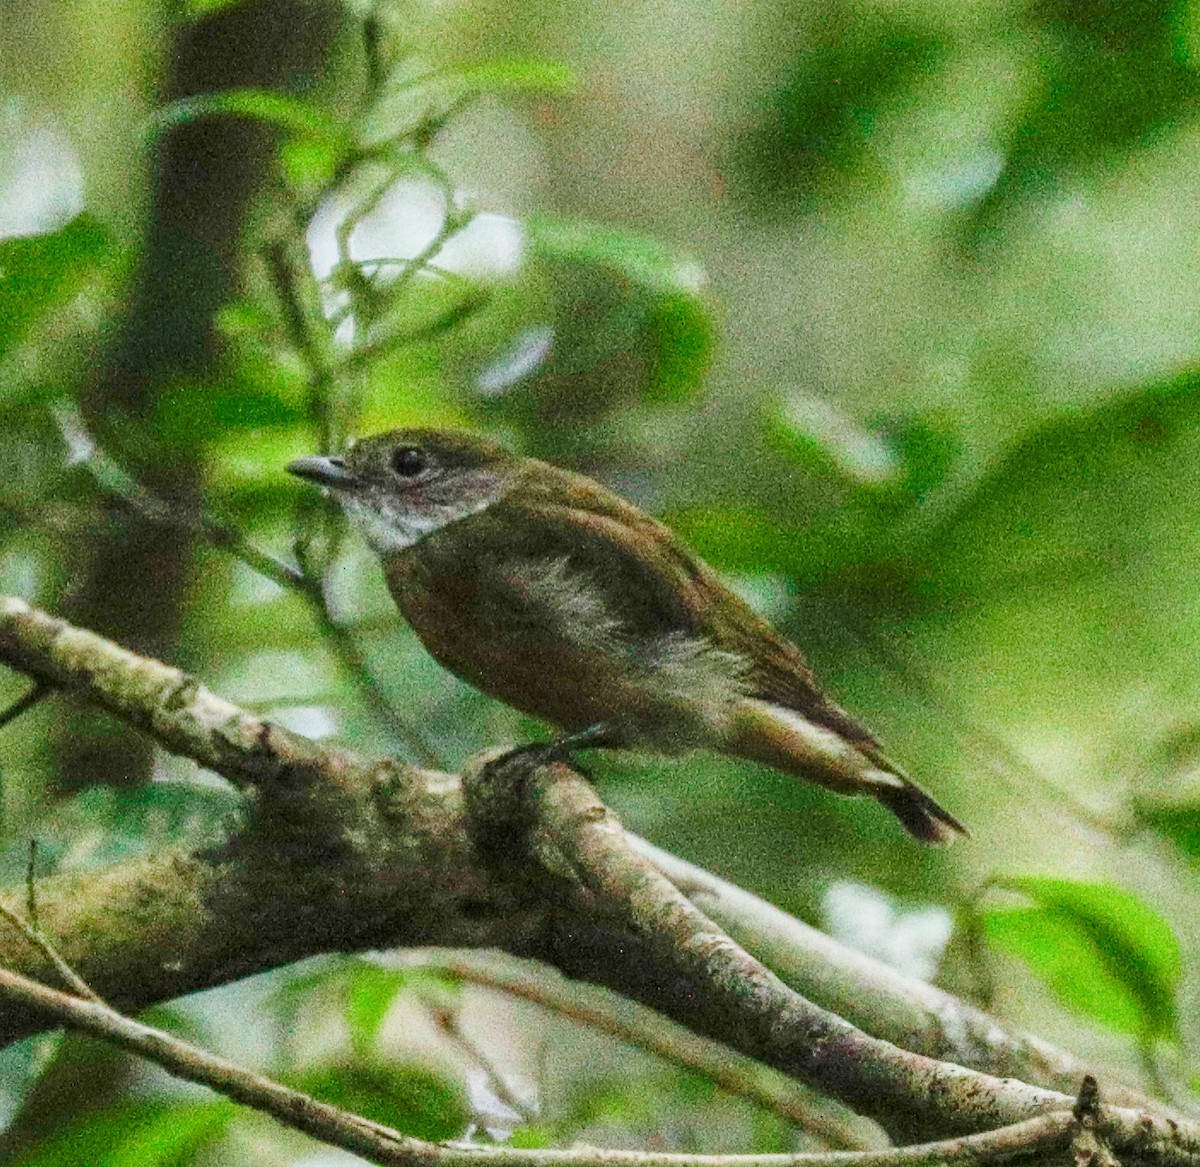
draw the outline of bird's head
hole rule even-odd
[[[288,464],[288,471],[335,494],[350,519],[379,554],[401,551],[448,524],[485,509],[514,486],[523,460],[497,444],[469,432],[424,429],[399,429],[353,442],[342,456],[306,456]]]

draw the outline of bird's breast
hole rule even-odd
[[[724,657],[674,634],[649,640],[630,635],[610,608],[603,590],[589,591],[587,574],[574,573],[562,559],[497,552],[447,556],[443,547],[421,545],[385,561],[387,580],[396,603],[433,657],[449,670],[482,691],[518,709],[573,732],[599,722],[626,727],[632,740],[654,739],[658,748],[689,749],[710,736],[701,723],[710,721],[718,688],[715,673],[731,667]]]
[[[484,692],[520,710],[572,731],[613,717],[615,710],[631,701],[618,671],[599,653],[581,645],[513,588],[510,570],[519,566],[498,557],[449,564],[439,556],[422,555],[415,547],[386,563],[387,582],[399,609],[433,657],[446,669]]]

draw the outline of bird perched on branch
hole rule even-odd
[[[332,492],[381,559],[391,595],[430,653],[445,667],[478,689],[565,731],[559,751],[599,746],[679,753],[700,749],[753,760],[843,794],[874,796],[922,842],[946,842],[965,828],[888,759],[871,733],[824,695],[800,651],[723,584],[669,529],[589,478],[519,455],[471,433],[407,428],[360,440],[342,456],[300,458],[287,470]]]

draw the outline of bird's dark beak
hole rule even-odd
[[[352,488],[358,481],[349,473],[342,458],[334,456],[306,456],[291,462],[286,468],[289,473],[320,486],[336,490],[344,490]]]

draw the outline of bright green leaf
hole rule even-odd
[[[1089,937],[1068,919],[1058,918],[1037,908],[993,908],[985,913],[984,931],[988,941],[993,947],[1021,959],[1033,969],[1056,997],[1075,1012],[1118,1032],[1139,1036],[1144,1032],[1142,1011],[1119,978],[1113,977],[1100,959]]]
[[[169,1167],[190,1161],[199,1148],[220,1135],[239,1110],[232,1102],[217,1101],[190,1105],[117,1107],[98,1115],[88,1115],[30,1150],[9,1167],[59,1167],[67,1163],[87,1164],[91,1167]]]
[[[424,1067],[412,1065],[370,1066],[353,1065],[318,1068],[288,1077],[287,1083],[320,1099],[399,1130],[407,1135],[432,1141],[441,1141],[462,1136],[471,1116],[460,1086]]]
[[[57,231],[42,235],[14,237],[0,240],[0,356],[22,339],[43,315],[64,303],[78,291],[107,253],[109,245],[108,235],[93,218],[84,213]]]
[[[294,134],[318,139],[343,149],[349,142],[349,136],[342,126],[309,103],[277,91],[246,88],[210,93],[179,99],[160,108],[152,115],[150,127],[153,132],[160,133],[172,127],[214,117],[233,116],[268,123]]]
[[[509,58],[469,65],[461,68],[440,71],[433,75],[436,80],[453,82],[471,92],[553,94],[571,92],[578,88],[578,80],[573,70],[563,62],[532,58]]]
[[[280,158],[285,177],[293,188],[321,188],[328,185],[335,176],[344,156],[344,145],[340,140],[300,135],[290,138],[281,145]]]
[[[993,945],[1025,960],[1064,1004],[1104,1026],[1142,1038],[1178,1039],[1176,996],[1181,973],[1180,947],[1167,921],[1131,893],[1115,885],[1030,876],[998,879],[994,885],[1023,894],[1038,906],[1031,908],[991,908],[984,913],[985,934]]]
[[[365,1059],[373,1051],[380,1027],[404,982],[404,973],[362,963],[354,968],[347,995],[346,1018],[355,1052]]]
[[[418,991],[421,1000],[451,1008],[456,1004],[460,991],[456,984],[437,974],[419,970],[398,970],[360,961],[348,968],[345,1016],[355,1051],[364,1060],[373,1055],[380,1028],[399,993],[407,989]]]

